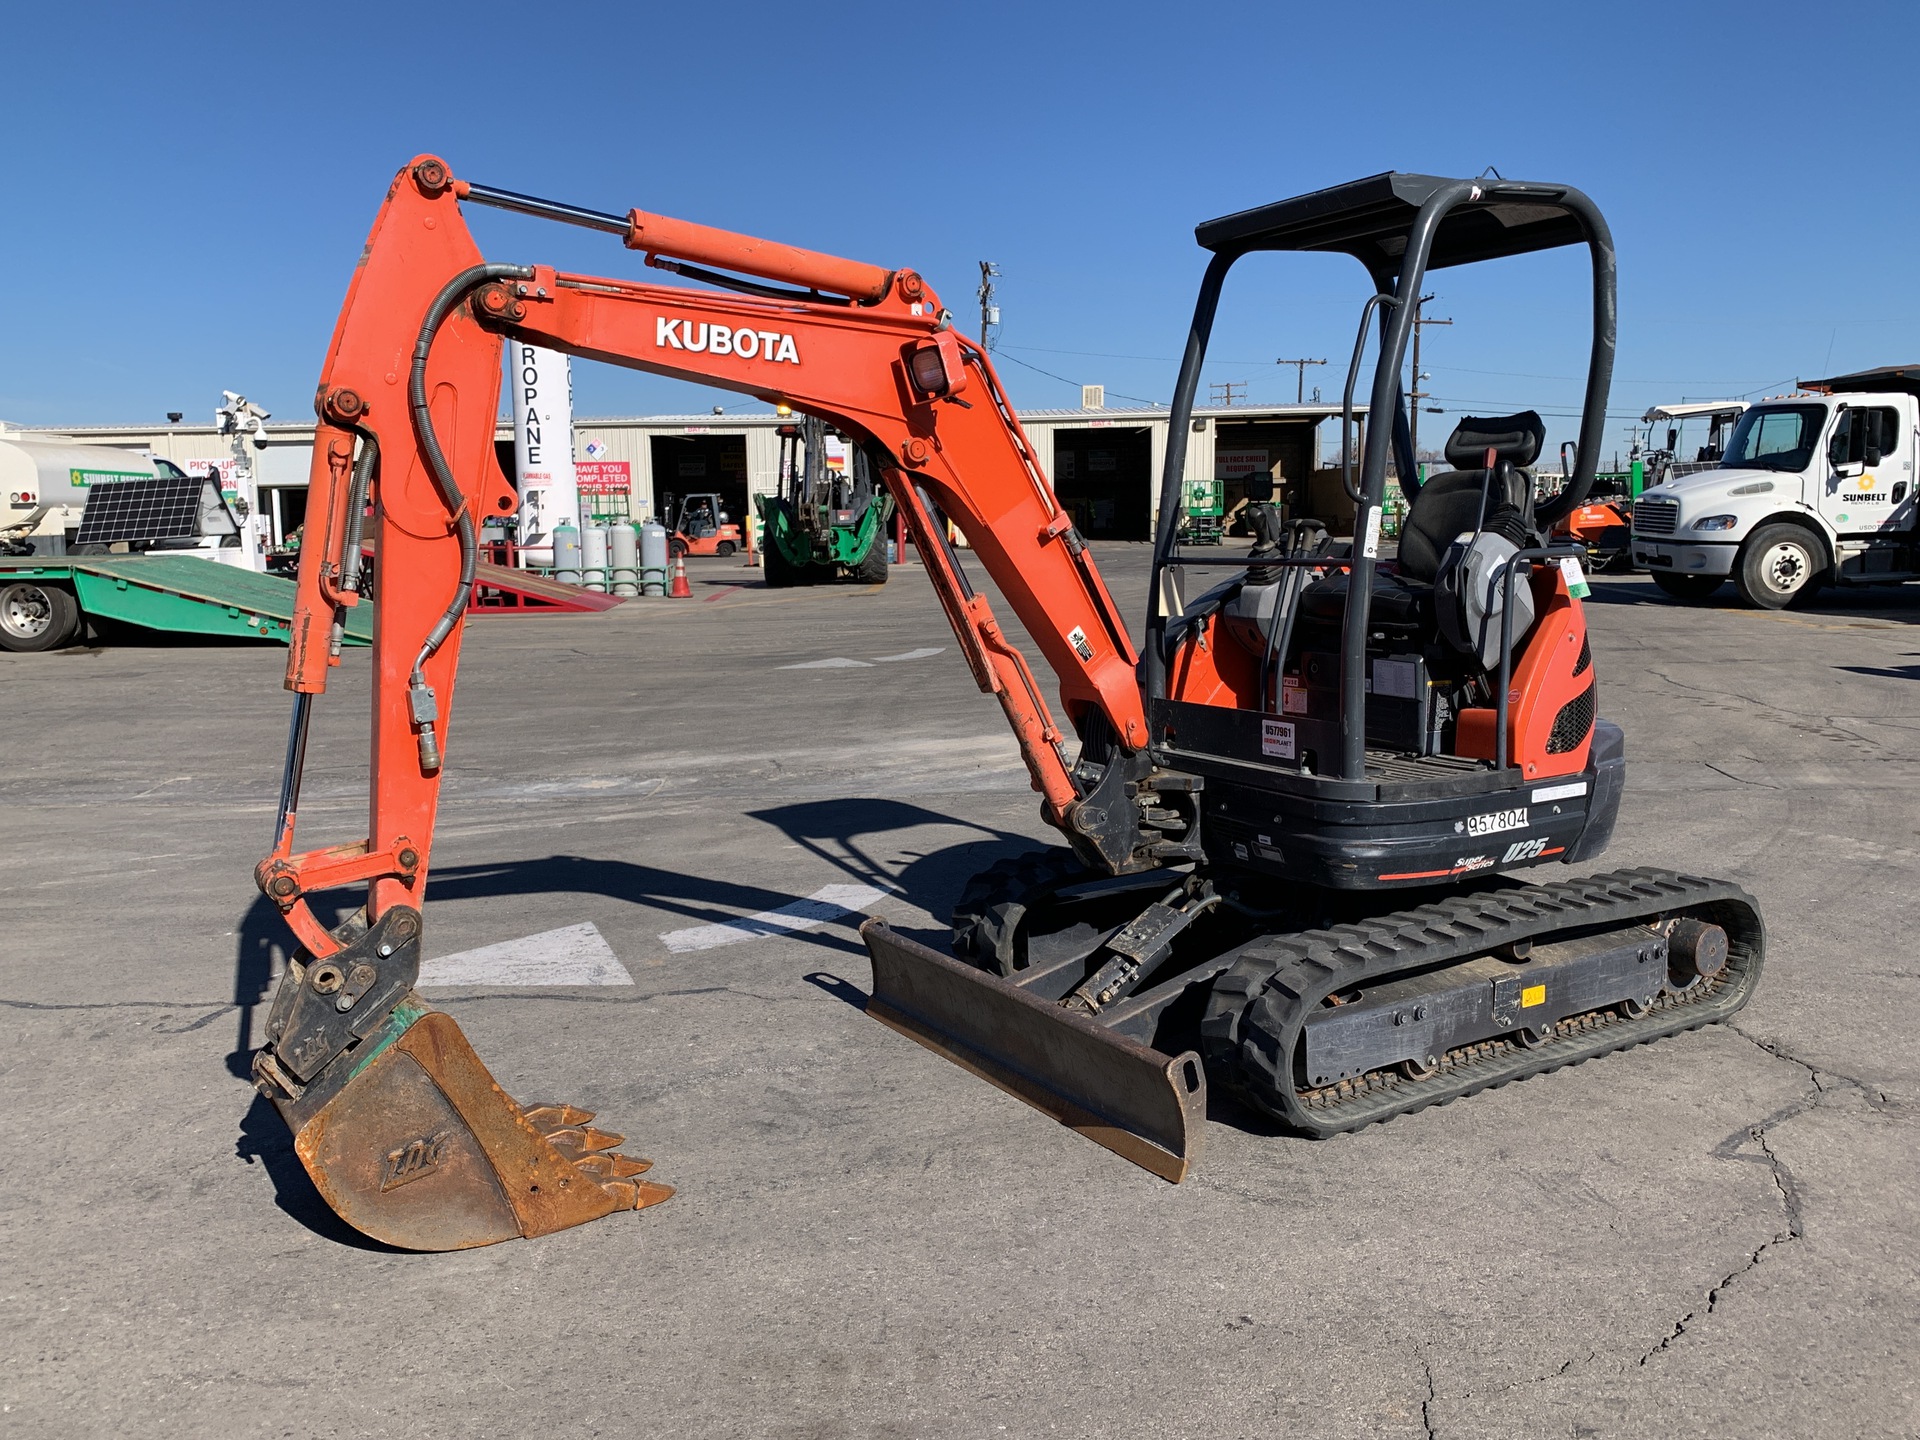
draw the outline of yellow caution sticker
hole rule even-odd
[[[1544,984],[1525,987],[1521,992],[1520,1003],[1521,1008],[1531,1008],[1544,1004],[1546,997],[1546,988]]]

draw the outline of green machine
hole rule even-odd
[[[817,418],[801,417],[796,423],[779,426],[781,456],[779,493],[755,497],[761,523],[760,543],[766,583],[775,588],[846,579],[868,584],[885,583],[889,569],[884,528],[893,508],[890,494],[874,484],[873,471],[862,448],[844,441]],[[841,445],[842,463],[836,468],[828,451],[829,438]]]
[[[1196,545],[1220,545],[1223,541],[1225,526],[1224,485],[1217,479],[1183,481],[1183,517],[1178,537],[1180,543]]]

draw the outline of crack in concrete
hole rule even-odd
[[[1420,1357],[1426,1386],[1426,1395],[1421,1406],[1421,1421],[1427,1440],[1437,1440],[1437,1432],[1434,1425],[1432,1411],[1438,1397],[1434,1373],[1430,1359],[1423,1353]]]
[[[1855,1093],[1872,1111],[1885,1111],[1893,1104],[1890,1095],[1856,1078],[1820,1067],[1728,1021],[1726,1028],[1770,1057],[1804,1070],[1810,1088],[1804,1095],[1723,1140],[1712,1152],[1715,1158],[1766,1164],[1783,1215],[1784,1227],[1747,1253],[1744,1260],[1707,1291],[1704,1308],[1697,1307],[1675,1321],[1659,1343],[1638,1357],[1637,1367],[1644,1367],[1716,1312],[1723,1297],[1736,1282],[1754,1270],[1777,1248],[1805,1239],[1804,1196],[1791,1170],[1772,1147],[1768,1137],[1771,1129],[1819,1107],[1824,1098],[1842,1089]],[[1759,1156],[1740,1153],[1748,1143],[1758,1147]]]

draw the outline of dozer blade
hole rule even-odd
[[[1014,985],[893,932],[877,918],[860,927],[873,965],[873,990],[867,1013],[1103,1146],[1171,1182],[1182,1180],[1198,1157],[1205,1126],[1206,1088],[1199,1057],[1191,1052],[1172,1057]]]
[[[621,1137],[591,1127],[592,1112],[566,1105],[519,1106],[499,1088],[451,1016],[429,1009],[410,986],[417,969],[418,916],[396,910],[338,956],[295,959],[284,976],[268,1022],[268,1044],[255,1056],[254,1079],[292,1129],[296,1152],[323,1198],[348,1224],[376,1240],[408,1250],[448,1251],[543,1235],[624,1210],[643,1208],[671,1197],[672,1188],[636,1179],[651,1163],[618,1154]],[[339,1004],[358,984],[362,991],[344,1011]]]

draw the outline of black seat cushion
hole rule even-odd
[[[1372,624],[1392,628],[1424,631],[1432,625],[1432,591],[1430,585],[1410,581],[1404,576],[1378,569],[1373,573],[1369,619]],[[1301,613],[1308,619],[1339,622],[1344,615],[1350,572],[1340,571],[1316,581],[1304,589],[1301,595]]]
[[[1449,464],[1462,469],[1486,465],[1486,450],[1495,450],[1497,459],[1518,467],[1531,466],[1537,458],[1544,442],[1545,432],[1543,420],[1537,412],[1531,410],[1500,417],[1463,417],[1446,443],[1445,454]]]

